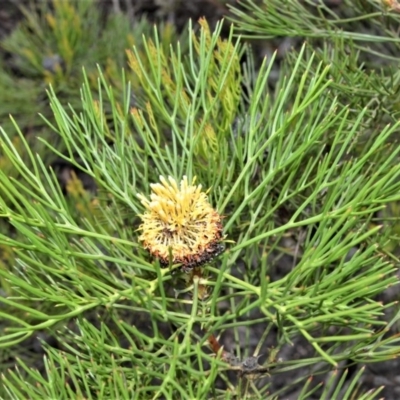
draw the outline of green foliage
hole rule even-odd
[[[79,94],[82,78],[82,67],[85,66],[92,92],[96,95],[97,91],[98,65],[102,66],[104,74],[112,85],[117,96],[123,91],[120,71],[126,63],[125,50],[136,44],[140,52],[142,35],[151,33],[153,28],[145,20],[137,20],[133,26],[126,15],[111,15],[106,18],[101,16],[97,2],[93,0],[78,1],[70,0],[66,1],[52,0],[38,3],[35,8],[22,6],[24,18],[12,34],[1,41],[1,46],[8,54],[9,62],[0,64],[0,117],[1,125],[11,139],[21,158],[27,166],[31,166],[30,156],[17,132],[14,122],[9,117],[10,113],[18,122],[18,126],[28,144],[30,151],[40,154],[45,164],[52,165],[58,162],[57,155],[46,151],[41,142],[36,140],[37,135],[45,138],[61,152],[65,151],[63,144],[38,115],[38,112],[53,122],[53,115],[49,106],[46,89],[50,83],[60,99],[66,104],[72,104],[76,110],[82,109]],[[16,180],[23,179],[19,171],[2,150],[0,154],[0,167],[3,172]],[[177,40],[177,34],[172,24],[160,24],[160,31],[163,36],[162,46],[168,47],[170,43]],[[3,267],[13,262],[12,248],[2,250],[3,259],[1,263]],[[75,204],[69,204],[70,213],[76,213],[76,208],[86,208],[81,196],[75,196]],[[3,218],[0,222],[0,229],[4,232],[10,233],[10,226]],[[1,278],[1,287],[6,288],[10,286]],[[4,187],[0,187],[0,194],[3,198]],[[12,236],[21,234],[13,231]],[[131,81],[136,81],[131,74]]]
[[[96,0],[53,0],[38,2],[36,8],[22,6],[24,18],[17,28],[1,42],[1,47],[9,53],[9,66],[0,65],[0,119],[4,128],[11,135],[15,135],[14,128],[9,121],[9,113],[18,120],[18,125],[23,132],[33,130],[54,143],[61,150],[61,143],[56,143],[54,136],[37,116],[38,112],[51,120],[52,116],[45,91],[50,83],[58,96],[67,104],[73,105],[77,111],[81,105],[79,90],[81,83],[82,67],[85,67],[92,90],[97,91],[97,65],[101,66],[105,75],[117,93],[122,93],[121,69],[126,63],[125,50],[135,45],[141,48],[142,34],[151,34],[152,28],[145,20],[137,20],[133,26],[126,15],[111,15],[104,19],[100,13]],[[172,25],[165,24],[159,26],[164,38],[163,44],[167,47],[173,41],[177,41],[178,36]],[[37,146],[34,141],[30,141],[32,146]],[[134,76],[129,78],[134,82]]]
[[[36,154],[17,125],[18,140],[11,139],[5,129],[0,129],[2,150],[19,177],[0,169],[0,215],[16,234],[0,232],[0,246],[13,250],[13,266],[0,268],[0,276],[7,285],[7,296],[0,297],[0,348],[20,355],[17,367],[3,372],[1,397],[13,399],[126,398],[204,399],[213,398],[283,399],[294,384],[303,387],[298,397],[375,399],[382,388],[367,392],[357,386],[363,372],[362,368],[346,383],[347,372],[338,371],[341,362],[366,363],[383,361],[399,356],[398,336],[386,333],[397,321],[394,316],[388,324],[382,317],[394,304],[380,302],[377,296],[397,283],[396,218],[385,220],[387,205],[400,201],[400,173],[396,110],[396,73],[386,66],[374,71],[364,66],[355,36],[336,34],[330,23],[319,39],[329,38],[318,49],[306,44],[289,56],[273,89],[269,84],[276,57],[267,58],[256,71],[247,52],[248,63],[239,68],[246,47],[232,34],[225,40],[220,39],[221,23],[212,33],[204,20],[197,36],[190,26],[187,52],[178,45],[167,47],[157,32],[127,54],[131,72],[124,72],[117,81],[99,68],[96,93],[90,65],[84,75],[80,102],[67,107],[54,79],[49,95],[53,116],[43,118],[61,143],[61,148],[45,137],[40,139],[46,149],[95,181],[98,193],[86,193],[75,176],[69,183],[66,196],[43,156]],[[194,177],[207,189],[212,203],[224,217],[224,232],[232,242],[225,253],[191,282],[174,268],[162,268],[142,249],[137,239],[138,215],[143,210],[136,193],[149,193],[150,183],[158,181],[159,176]],[[245,3],[254,14],[238,14],[243,32],[256,20],[254,31],[265,35],[280,14],[278,27],[271,35],[284,33],[286,13],[278,13],[278,2],[271,1],[270,15],[250,2]],[[45,342],[45,370],[37,370],[29,355],[17,353],[22,342],[41,331],[58,339],[58,347]],[[280,352],[301,337],[313,351],[310,358],[280,359]],[[261,373],[282,374],[292,371],[306,371],[280,389]],[[221,333],[233,335],[235,347],[220,349],[210,340]],[[320,16],[307,22],[295,18],[297,33],[310,35],[310,22],[320,29]],[[262,364],[246,370],[244,360],[260,355],[270,355]],[[286,2],[287,13],[300,12],[304,7],[297,2]],[[56,2],[68,22],[72,19],[69,7]],[[233,363],[222,356],[224,351],[234,354],[240,362]],[[351,52],[347,59],[333,52],[334,47]],[[311,368],[326,381],[312,383]],[[254,337],[255,326],[263,328],[260,337]],[[284,255],[290,259],[290,266],[280,260]],[[272,272],[285,268],[280,277]],[[62,73],[70,73],[74,61]],[[85,2],[78,10],[85,15]],[[139,99],[133,106],[132,94]],[[28,162],[19,156],[26,153]],[[400,40],[392,38],[395,47]]]
[[[230,127],[234,121],[240,99],[240,66],[238,49],[229,41],[224,41],[218,36],[211,36],[207,22],[201,19],[200,24],[206,32],[199,43],[194,32],[191,35],[192,44],[189,50],[189,57],[183,57],[180,45],[176,52],[163,51],[156,35],[156,44],[150,41],[146,48],[145,54],[140,54],[136,51],[128,52],[129,64],[138,79],[138,83],[144,92],[144,96],[147,100],[145,116],[140,110],[132,110],[136,124],[143,129],[147,122],[157,135],[156,147],[163,146],[164,139],[160,127],[167,129],[172,125],[182,139],[187,135],[187,122],[191,124],[192,140],[195,141],[194,152],[204,157],[219,154],[218,146],[221,141],[225,142],[229,134]],[[199,63],[210,63],[206,70],[201,70]],[[186,65],[186,70],[182,70],[178,65]],[[196,115],[200,115],[196,121],[192,118]],[[187,68],[194,68],[190,74]]]

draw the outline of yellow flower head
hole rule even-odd
[[[221,217],[212,207],[208,201],[207,194],[201,191],[202,185],[194,186],[195,178],[190,186],[185,175],[179,184],[170,176],[167,181],[162,175],[158,184],[151,184],[152,193],[149,200],[141,194],[137,195],[146,208],[146,212],[140,216],[142,223],[138,229],[142,232],[138,239],[143,243],[144,248],[148,249],[153,256],[159,259],[162,265],[168,265],[171,253],[173,263],[181,263],[184,271],[189,271],[210,261],[224,250],[221,240],[223,239]]]

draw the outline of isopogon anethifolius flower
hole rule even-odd
[[[208,201],[207,193],[202,191],[202,185],[195,185],[195,177],[190,185],[185,175],[179,185],[174,178],[168,176],[168,181],[160,175],[160,183],[151,184],[152,192],[149,199],[141,194],[137,194],[147,211],[140,215],[142,222],[139,228],[141,232],[139,239],[145,248],[155,257],[159,259],[161,265],[165,266],[169,264],[171,256],[173,263],[181,263],[183,271],[187,272],[194,268],[205,264],[210,261],[225,249],[221,242],[223,238],[221,217]]]

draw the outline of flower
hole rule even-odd
[[[145,248],[165,266],[168,265],[171,257],[173,263],[181,263],[183,271],[187,272],[210,261],[224,250],[224,246],[220,243],[223,239],[221,217],[212,207],[207,198],[207,193],[201,191],[202,185],[195,186],[195,177],[190,185],[185,175],[181,181],[179,186],[174,178],[168,176],[168,181],[160,175],[160,183],[151,184],[152,193],[149,201],[143,194],[138,194],[142,204],[146,207],[146,212],[140,216],[142,223],[138,229],[142,232],[139,238]]]

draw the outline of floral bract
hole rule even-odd
[[[179,185],[171,176],[167,180],[161,176],[160,183],[151,184],[152,192],[150,196],[150,200],[141,194],[138,195],[142,203],[146,208],[146,212],[141,215],[142,223],[139,228],[142,232],[139,238],[143,245],[155,257],[159,259],[162,265],[168,265],[171,257],[173,263],[182,263],[182,270],[189,271],[210,261],[224,250],[224,246],[220,243],[223,238],[221,216],[212,207],[208,200],[206,192],[202,192],[202,185],[194,186],[195,178],[190,186],[185,175]]]

